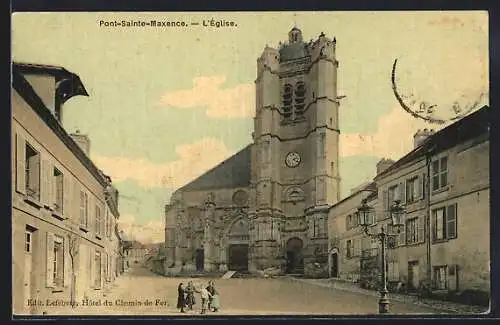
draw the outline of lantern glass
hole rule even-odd
[[[394,226],[398,227],[403,225],[403,220],[404,212],[405,212],[402,206],[401,205],[399,200],[396,200],[391,208],[391,215],[393,226]]]
[[[373,224],[374,222],[374,217],[373,208],[367,205],[366,200],[363,200],[362,205],[358,208],[357,215],[358,213],[359,222],[361,226],[368,226]]]

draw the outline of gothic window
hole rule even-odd
[[[301,81],[300,81],[296,83],[295,96],[295,107],[296,115],[302,115],[305,107],[305,98],[306,90],[305,83]]]
[[[291,117],[292,113],[292,102],[293,90],[291,85],[287,83],[284,87],[283,96],[283,113],[285,118],[287,118]]]

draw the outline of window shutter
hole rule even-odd
[[[54,162],[49,161],[49,169],[48,173],[49,179],[51,186],[49,193],[50,201],[49,201],[51,209],[52,208],[56,206],[54,205],[58,202],[57,201],[56,199],[58,194],[57,191],[57,181],[55,176],[54,175],[54,171],[55,167],[53,163]]]
[[[103,258],[103,254],[101,251],[100,257],[100,261],[99,259],[100,265],[100,276],[99,274],[100,281],[99,288],[102,289],[104,285],[104,281],[105,259]]]
[[[87,225],[86,225],[88,230],[94,230],[95,232],[95,209],[96,211],[95,203],[95,199],[91,192],[88,195],[88,202],[87,221]]]
[[[447,207],[446,220],[446,238],[456,238],[457,236],[457,219],[456,208],[456,204],[454,204]]]
[[[80,225],[80,207],[81,203],[80,188],[78,181],[75,177],[72,181],[73,183],[71,187],[72,193],[72,205],[71,210],[74,217],[74,221],[79,225]]]
[[[49,189],[48,190],[49,184],[47,175],[48,165],[48,161],[44,158],[41,162],[41,173],[40,194],[40,203],[44,204],[45,206],[49,206],[49,197],[48,193]]]
[[[40,183],[41,179],[40,175],[41,171],[41,168],[40,153],[37,158],[33,158],[33,174],[32,172],[33,177],[31,179],[31,183],[30,185],[33,190],[35,190],[35,192],[40,193]]]
[[[422,199],[422,201],[425,197],[426,193],[425,193],[427,188],[426,183],[426,175],[424,172],[421,177],[419,181],[420,193],[420,199]]]
[[[63,241],[64,246],[63,250],[64,262],[64,287],[69,287],[71,282],[71,276],[72,272],[71,267],[71,260],[69,252],[70,249],[69,244],[69,238],[64,238]]]
[[[103,218],[104,218],[105,237],[109,237],[110,232],[109,231],[109,222],[108,211],[106,207],[105,207],[103,215],[104,214]]]
[[[405,226],[400,227],[400,232],[398,236],[398,246],[403,246],[407,243],[405,243],[406,239],[406,224],[403,225]]]
[[[71,218],[74,214],[72,210],[72,189],[70,177],[69,172],[65,174],[63,174],[63,189],[62,193],[63,197],[63,214],[67,219]]]
[[[424,216],[420,216],[418,219],[418,241],[419,243],[423,243],[426,241],[425,234],[425,214]]]
[[[89,253],[88,255],[89,257],[90,271],[89,269],[90,277],[89,275],[90,282],[90,286],[91,288],[95,288],[95,272],[96,268],[95,263],[95,250],[91,247],[89,245],[88,249]]]
[[[406,199],[405,182],[401,182],[399,185],[399,199],[403,205],[406,201]]]
[[[26,146],[24,138],[20,134],[16,133],[16,163],[17,161],[16,168],[16,191],[26,195],[25,163],[26,151]]]
[[[434,210],[433,212],[432,210],[431,221],[431,229],[428,230],[431,231],[432,231],[432,240],[433,242],[436,241],[436,223],[437,219],[436,210]]]
[[[389,210],[388,205],[388,200],[389,200],[388,196],[388,192],[387,190],[383,190],[382,193],[383,204],[383,208],[384,212],[388,211]]]
[[[105,214],[99,201],[99,205],[100,223],[100,227],[101,231],[100,232],[103,237],[105,237],[105,234],[107,227],[105,229],[105,226],[107,226],[104,221],[105,215]]]
[[[56,287],[54,286],[54,282],[53,271],[54,273],[53,264],[54,260],[53,256],[54,244],[54,237],[53,233],[47,232],[46,249],[46,287],[52,288]]]

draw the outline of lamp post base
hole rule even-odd
[[[388,314],[389,312],[389,301],[386,295],[387,294],[385,294],[381,296],[379,300],[379,314]]]

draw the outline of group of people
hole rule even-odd
[[[215,312],[219,311],[220,309],[219,293],[216,289],[213,281],[209,281],[208,286],[204,287],[203,285],[195,286],[191,280],[186,286],[182,283],[179,284],[178,289],[178,294],[177,309],[178,307],[183,314],[187,311],[184,309],[193,310],[194,305],[196,304],[195,293],[199,293],[201,301],[201,310],[200,314],[206,314],[207,310]]]

